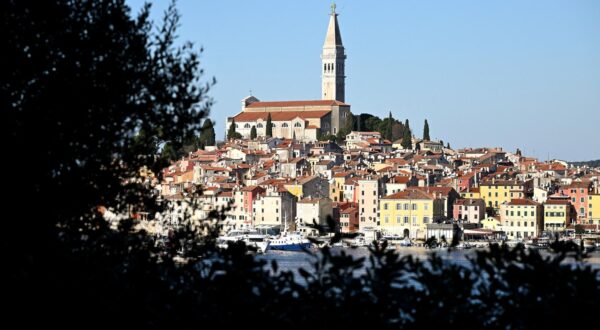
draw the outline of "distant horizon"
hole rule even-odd
[[[367,3],[336,1],[340,29],[347,56],[346,103],[351,104],[353,114],[369,113],[384,118],[391,110],[394,117],[403,121],[408,118],[415,136],[421,137],[425,118],[429,122],[432,139],[450,143],[453,148],[501,147],[513,153],[518,147],[526,155],[540,160],[557,159],[573,162],[600,159],[600,51],[600,1],[534,1],[523,3],[515,0],[482,2],[464,0],[450,3],[438,1],[424,3],[411,1]],[[327,26],[330,1],[289,2],[284,5],[270,0],[252,3],[229,0],[203,3],[189,0],[181,0],[176,4],[181,14],[180,42],[189,41],[205,49],[201,57],[205,81],[214,76],[218,81],[209,94],[215,101],[209,117],[215,122],[217,140],[224,137],[225,118],[241,111],[241,99],[251,94],[263,101],[311,100],[320,98],[320,54]],[[152,17],[158,23],[169,1],[153,4]],[[137,13],[143,1],[129,0],[133,13]]]

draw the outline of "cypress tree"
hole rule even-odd
[[[236,123],[235,125],[235,120],[233,117],[228,131],[227,137],[228,139],[232,139],[235,138],[236,132],[236,127],[235,129]]]
[[[393,133],[392,129],[394,121],[392,116],[391,111],[389,113],[388,122],[386,126],[386,130],[384,136],[384,138],[389,140],[391,141],[393,137]]]
[[[411,149],[412,147],[412,136],[409,124],[409,120],[407,119],[406,118],[405,124],[402,141],[401,144],[404,149]]]
[[[257,131],[256,126],[252,126],[250,134],[250,138],[253,140],[257,138]]]
[[[266,137],[272,137],[272,123],[271,114],[269,113],[267,118],[266,127],[266,134],[265,132]]]
[[[427,119],[425,119],[423,134],[423,140],[429,141],[430,140],[429,127]]]
[[[203,124],[201,129],[201,133],[199,139],[199,143],[198,143],[200,147],[211,146],[215,145],[215,136],[216,136],[214,128],[214,124],[211,119],[206,119]]]

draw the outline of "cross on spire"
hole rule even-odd
[[[331,14],[334,15],[337,13],[335,11],[336,7],[336,6],[334,2],[332,2],[331,7]]]

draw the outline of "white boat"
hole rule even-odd
[[[303,237],[300,233],[294,232],[284,232],[277,237],[271,239],[269,246],[270,250],[296,251],[300,251],[308,249],[312,247],[312,243],[307,239]]]
[[[255,248],[259,253],[264,253],[269,249],[270,243],[267,236],[261,234],[254,230],[246,229],[241,230],[232,230],[227,233],[227,235],[218,237],[217,242],[217,246],[220,248],[227,248],[230,242],[234,242],[243,241],[246,245],[246,246]]]
[[[408,237],[403,237],[396,235],[388,235],[382,237],[382,241],[386,241],[388,244],[388,246],[392,246],[397,247],[395,246],[405,247],[409,247],[413,245],[411,241]]]

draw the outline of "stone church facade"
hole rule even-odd
[[[248,96],[242,100],[242,111],[233,117],[227,118],[226,131],[228,131],[233,119],[235,119],[236,131],[245,138],[249,138],[252,127],[256,127],[258,136],[264,136],[266,132],[266,124],[269,113],[271,115],[273,136],[289,139],[294,138],[301,141],[315,141],[319,135],[337,134],[345,125],[347,119],[351,113],[350,105],[345,103],[345,62],[346,56],[342,41],[334,5],[333,4],[326,36],[321,57],[322,61],[321,69],[322,75],[322,100],[282,101],[272,101],[264,102],[253,96]]]

